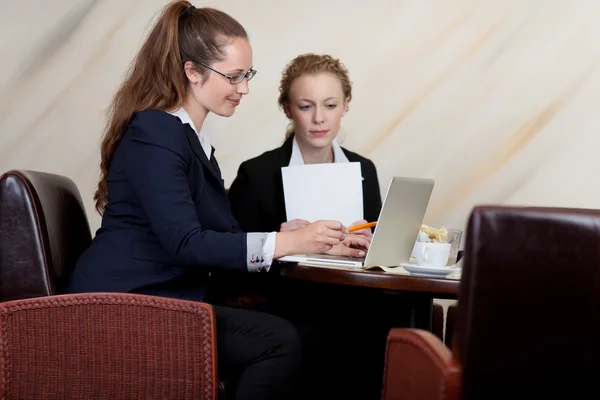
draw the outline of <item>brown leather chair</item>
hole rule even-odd
[[[95,293],[50,296],[0,303],[0,398],[5,400],[18,399],[97,399],[130,400],[165,399],[214,400],[218,394],[215,369],[216,357],[214,312],[210,304],[131,294],[103,294]]]
[[[408,329],[392,329],[388,337],[383,399],[450,399],[575,398],[597,398],[600,394],[596,381],[600,363],[600,210],[487,206],[475,208],[470,216],[452,350],[444,346],[439,339],[427,332]]]
[[[12,170],[0,176],[0,302],[9,302],[0,306],[15,311],[9,327],[0,318],[1,331],[14,335],[10,344],[13,348],[0,346],[0,351],[10,349],[11,353],[0,355],[6,362],[23,363],[23,374],[4,370],[2,380],[11,379],[10,385],[0,391],[0,399],[32,397],[16,395],[11,397],[1,393],[27,393],[22,385],[38,383],[55,395],[42,398],[66,398],[59,394],[68,392],[55,392],[50,381],[59,376],[66,379],[69,371],[60,368],[79,368],[92,359],[84,354],[68,354],[77,346],[96,355],[105,354],[106,365],[94,365],[102,370],[113,367],[122,372],[124,368],[143,368],[138,364],[127,364],[129,355],[143,363],[160,358],[176,357],[179,348],[170,350],[156,343],[162,331],[180,335],[169,340],[194,344],[201,340],[211,340],[210,346],[215,346],[213,307],[201,303],[191,308],[210,317],[202,319],[186,333],[175,325],[185,322],[189,328],[189,317],[177,316],[160,309],[166,307],[191,309],[189,305],[166,299],[143,300],[147,307],[143,310],[132,295],[114,295],[108,299],[117,303],[123,299],[134,299],[129,306],[88,305],[71,309],[63,307],[74,297],[54,296],[64,293],[65,280],[73,270],[79,255],[91,244],[91,234],[81,196],[75,184],[67,177],[42,172]],[[204,364],[208,359],[197,358],[195,352],[189,352],[187,356],[170,360],[172,366],[146,365],[147,372],[157,373],[159,377],[185,365],[191,371],[181,376],[187,379],[197,379],[197,374],[208,368],[216,377],[216,359],[212,357],[210,365]],[[145,382],[143,376],[131,377],[116,381],[113,375],[113,384],[129,393],[128,379],[138,379],[135,384],[153,391],[157,387]],[[36,365],[33,358],[47,350],[55,362]],[[192,337],[200,327],[207,323],[211,325],[211,336]],[[98,376],[90,385],[101,385],[92,390],[100,390],[110,377]],[[231,393],[222,382],[218,382],[219,396],[224,399]],[[119,351],[111,344],[115,333],[120,331],[124,334],[119,339]],[[36,369],[50,368],[54,372],[41,378]],[[162,398],[158,392],[140,391],[151,396],[138,398]],[[112,339],[95,343],[100,331]],[[26,313],[18,311],[24,304],[37,310]],[[132,330],[122,331],[123,327],[137,327],[140,333],[132,334]],[[133,350],[145,353],[145,358],[140,361]],[[32,302],[11,302],[11,300],[32,298]],[[57,325],[56,316],[70,320]],[[133,346],[130,351],[121,353],[122,346]],[[203,375],[202,387],[206,388],[208,375]],[[80,338],[72,335],[72,329],[83,334]],[[8,345],[2,332],[0,344]],[[114,328],[115,332],[104,332],[104,328]],[[206,392],[201,399],[212,399]],[[23,334],[22,343],[18,343],[19,334]],[[24,354],[14,354],[18,347]],[[199,393],[196,386],[190,394]],[[73,381],[54,382],[58,385]],[[96,301],[102,297],[89,296]],[[94,396],[79,396],[86,399]]]
[[[74,268],[78,257],[91,243],[90,229],[79,191],[73,181],[63,176],[41,172],[12,170],[0,175],[0,302],[11,300],[62,294],[66,278]]]

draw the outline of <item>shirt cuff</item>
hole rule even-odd
[[[247,267],[249,272],[258,272],[264,269],[264,270],[268,271],[272,263],[276,244],[276,232],[272,232],[270,233],[247,233]]]

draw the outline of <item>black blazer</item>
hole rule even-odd
[[[290,138],[280,147],[266,152],[259,156],[244,162],[239,167],[237,176],[229,189],[229,197],[233,213],[243,230],[253,232],[266,232],[279,231],[281,223],[287,222],[281,168],[289,165],[294,140]],[[378,217],[382,206],[379,183],[375,166],[372,161],[346,149],[341,148],[350,162],[360,162],[363,176],[363,194],[364,216],[367,221],[376,221]]]
[[[193,129],[168,113],[155,110],[145,110],[134,115],[125,134],[114,155],[108,174],[108,201],[101,225],[90,247],[81,255],[67,290],[71,292],[124,292],[141,293],[194,300],[204,300],[210,271],[222,269],[247,272],[247,239],[232,214],[219,168],[213,156],[208,160]]]

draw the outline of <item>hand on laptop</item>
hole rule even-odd
[[[361,257],[365,256],[366,252],[370,246],[371,238],[368,238],[363,235],[358,235],[354,234],[347,234],[343,241],[329,250],[325,252],[327,254],[344,256]]]
[[[310,222],[302,219],[293,219],[295,220],[288,221],[281,224],[280,228],[280,232],[290,232],[304,227],[310,224]]]
[[[369,238],[369,242],[372,237],[372,232],[371,228],[367,228],[352,232],[352,233],[356,235],[361,235],[367,238]],[[348,228],[350,228],[359,225],[365,224],[369,221],[364,220],[360,220],[351,224]]]

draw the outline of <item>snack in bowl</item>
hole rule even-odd
[[[447,227],[443,226],[440,228],[434,228],[424,224],[421,227],[420,231],[426,235],[426,241],[433,243],[445,243],[447,239],[448,233]]]

